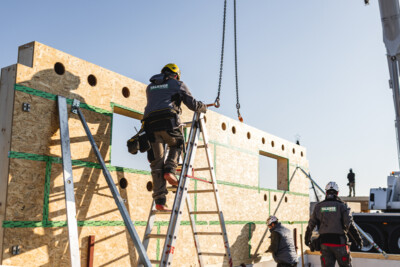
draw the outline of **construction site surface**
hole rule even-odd
[[[70,266],[69,250],[58,116],[56,95],[66,97],[69,109],[73,99],[79,100],[81,109],[102,155],[126,205],[139,236],[143,236],[152,201],[151,174],[147,171],[111,165],[112,134],[113,130],[113,114],[119,114],[138,120],[142,118],[146,100],[146,85],[37,42],[19,46],[18,63],[2,69],[0,92],[0,241],[0,264],[14,266]],[[260,246],[260,241],[267,228],[265,221],[269,215],[275,214],[283,224],[297,234],[297,246],[300,255],[300,236],[305,230],[309,215],[309,180],[300,172],[295,172],[298,166],[308,171],[307,153],[305,148],[247,125],[209,109],[205,119],[209,136],[221,201],[234,265],[259,261],[253,255],[258,246],[261,254],[269,246],[269,238],[265,238]],[[138,256],[82,126],[77,115],[69,113],[69,124],[81,265],[87,264],[89,236],[95,236],[93,260],[94,266],[137,266]],[[198,266],[197,258],[187,213],[185,208],[173,261],[173,266]],[[259,167],[260,157],[269,157],[277,160],[277,188],[260,188],[259,183]],[[214,231],[220,226],[216,216],[198,214],[196,218],[197,228],[202,231]],[[214,200],[200,195],[190,195],[194,210],[213,210]],[[223,252],[222,239],[217,236],[200,237],[201,242],[211,252]],[[164,239],[150,242],[148,252],[149,258],[159,259]],[[155,234],[166,233],[168,225],[169,216],[155,222]],[[206,265],[222,266],[227,263],[224,258],[205,257]],[[205,155],[198,150],[194,167],[205,166]],[[190,189],[207,189],[207,184],[199,181],[191,181]],[[193,113],[184,107],[182,121],[190,121]],[[119,182],[124,177],[128,182],[128,187],[122,188]],[[173,195],[169,193],[167,205],[172,207]],[[18,253],[12,252],[18,246]]]

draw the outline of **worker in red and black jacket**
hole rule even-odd
[[[362,240],[358,231],[355,227],[352,217],[350,214],[350,209],[338,196],[339,189],[337,184],[334,182],[329,182],[326,187],[326,197],[324,201],[317,203],[309,221],[305,237],[305,242],[307,246],[311,247],[311,240],[312,232],[316,226],[318,227],[320,248],[321,250],[321,265],[324,267],[334,267],[336,260],[340,266],[352,267],[349,245],[349,235],[358,247],[362,248]]]

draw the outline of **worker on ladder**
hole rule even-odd
[[[152,148],[153,157],[150,163],[151,171],[153,182],[153,196],[157,210],[166,210],[166,196],[168,192],[166,186],[166,181],[173,186],[178,186],[178,181],[175,176],[178,160],[184,144],[184,140],[182,132],[179,127],[181,124],[180,118],[181,110],[180,106],[182,101],[191,111],[201,112],[205,113],[207,109],[206,105],[201,102],[194,99],[185,83],[180,80],[181,73],[179,68],[176,64],[170,63],[163,67],[160,74],[156,74],[150,78],[150,83],[146,90],[147,104],[145,108],[143,121],[146,132]],[[164,162],[165,145],[169,146],[169,152]]]

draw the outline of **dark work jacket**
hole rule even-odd
[[[194,99],[185,83],[172,78],[168,78],[163,74],[157,74],[150,78],[150,83],[146,90],[147,104],[144,111],[144,118],[145,118],[161,110],[172,109],[178,114],[180,113],[180,105],[182,101],[191,111],[197,111],[205,105],[203,103]]]
[[[306,236],[306,240],[311,237],[311,232],[315,226],[318,226],[318,230],[321,239],[321,243],[346,244],[347,242],[346,232],[348,231],[352,222],[352,217],[350,214],[350,210],[347,205],[336,196],[328,196],[324,201],[317,203],[312,214],[308,224]]]
[[[348,180],[350,183],[354,183],[355,181],[355,173],[351,172],[349,172],[347,176]]]
[[[297,254],[295,250],[294,243],[291,231],[287,228],[278,223],[275,227],[271,229],[271,244],[267,251],[272,253],[275,262],[280,263],[292,264],[297,263]]]

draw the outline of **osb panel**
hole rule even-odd
[[[146,103],[145,89],[146,85],[38,43],[33,43],[34,55],[32,68],[18,64],[17,82],[29,87],[73,99],[111,111],[110,101],[142,112]],[[308,167],[305,148],[211,111],[206,112],[206,124],[210,140],[224,145],[216,145],[216,176],[219,180],[254,186],[258,186],[258,154],[261,150],[290,159],[290,163]],[[56,102],[16,91],[13,132],[13,151],[56,156],[61,156],[57,106]],[[235,265],[248,259],[248,238],[250,226],[237,221],[263,221],[268,217],[269,201],[271,201],[271,214],[277,206],[282,193],[270,192],[278,195],[277,203],[271,198],[264,202],[264,196],[267,192],[222,185],[218,185],[225,220],[235,224],[228,224],[227,228]],[[67,241],[67,228],[8,229],[4,247],[8,249],[14,244],[23,244],[23,254],[14,257],[7,251],[3,264],[16,265],[69,266],[69,255]],[[73,166],[78,220],[114,221],[122,219],[101,171],[97,169]],[[95,256],[95,266],[128,266],[136,263],[137,257],[124,227],[79,227],[82,265],[86,262],[87,235],[96,235]],[[9,208],[10,220],[40,220],[42,215],[45,162],[34,162],[28,171],[21,176],[40,181],[30,191],[27,199],[19,188],[33,186],[33,182],[15,180],[14,189],[10,190],[13,203]],[[146,188],[147,182],[151,180],[151,176],[131,173],[111,172],[115,184],[124,176],[128,181],[128,188],[119,190],[134,221],[147,221],[152,199]],[[111,130],[111,117],[82,109],[89,126],[105,160],[109,163],[109,150]],[[50,191],[49,218],[53,221],[65,220],[65,205],[61,164],[52,164]],[[70,113],[69,120],[72,158],[93,162],[97,162],[78,117]],[[190,226],[181,226],[174,261],[174,266],[197,266],[197,260]],[[288,203],[283,202],[277,212],[279,219],[290,221],[304,221],[308,219],[308,197],[288,195]],[[223,251],[222,238],[214,236],[208,238],[202,236],[200,241],[204,251]],[[197,210],[215,210],[213,194],[197,194]],[[308,182],[299,171],[291,182],[291,190],[308,194]],[[253,236],[251,241],[252,251],[266,229],[266,225],[252,225]],[[18,203],[34,197],[29,213],[20,213]],[[204,149],[198,149],[195,167],[206,167]],[[197,221],[218,221],[218,215],[197,215]],[[61,62],[67,71],[62,75],[55,74],[54,67],[55,62]],[[222,264],[223,259],[216,257],[205,257],[206,264]],[[150,242],[149,257],[155,259],[157,240]],[[191,121],[193,113],[185,108],[181,121]],[[97,85],[93,87],[88,84],[87,78],[90,73],[97,77]],[[218,231],[220,226],[197,226],[201,230]],[[22,112],[21,107],[24,102],[31,104],[31,112]],[[175,195],[169,192],[167,204],[172,207]],[[131,93],[126,99],[120,91],[126,86]],[[197,182],[198,189],[211,188],[208,184]],[[265,251],[269,241],[267,237],[259,251]],[[168,221],[170,216],[160,216],[155,221]],[[187,211],[184,207],[182,221],[188,221]],[[145,227],[140,225],[137,230],[141,238]],[[22,172],[25,168],[16,165],[13,171]],[[207,172],[195,174],[201,177],[208,177]],[[214,145],[210,145],[210,149],[214,160]],[[193,189],[195,182],[190,180],[189,189]],[[189,196],[194,210],[194,195]],[[232,134],[232,126],[236,127],[236,133]],[[226,129],[222,130],[222,123],[226,123]],[[13,162],[29,162],[22,160],[13,160]],[[161,250],[165,240],[160,240]],[[160,231],[166,231],[167,227],[163,226]],[[295,169],[291,164],[290,173]],[[19,176],[11,173],[9,177]],[[157,226],[152,231],[157,233]]]
[[[14,266],[44,266],[48,267],[57,266],[70,266],[67,227],[61,228],[17,228],[13,229],[7,228],[5,232],[4,245],[4,258],[2,264]],[[138,256],[127,232],[124,227],[85,227],[79,228],[79,236],[81,265],[86,267],[87,257],[88,235],[95,235],[94,260],[94,266],[132,266],[136,266]],[[10,249],[14,245],[20,245],[21,249],[21,254],[13,256]],[[137,231],[140,236],[143,235],[144,227],[138,227]],[[149,250],[151,254],[155,250],[155,246],[150,245]]]
[[[9,176],[7,200],[6,216],[6,220],[38,221],[42,221],[45,176],[45,169],[46,163],[42,162],[19,159],[10,159],[10,172]]]
[[[221,146],[217,146],[216,151],[216,174],[219,180],[248,185],[254,186],[258,186],[258,155],[252,155],[239,151]]]
[[[291,179],[290,184],[290,191],[295,192],[306,194],[309,194],[309,191],[310,181],[299,168],[298,168],[293,177],[293,174],[296,168],[295,166],[290,165],[289,168],[289,179]],[[307,172],[307,169],[304,170]]]
[[[221,198],[221,207],[224,213],[225,221],[265,221],[268,216],[268,201],[264,201],[264,196],[263,192],[259,193],[255,190],[235,187],[223,185],[218,185],[220,200]],[[199,210],[205,209],[209,206],[208,201],[204,198],[198,198],[198,204]],[[214,217],[210,220],[218,221],[218,216],[214,214]],[[213,204],[210,209],[214,208]],[[211,193],[210,198],[211,200]]]
[[[308,208],[309,198],[304,196],[298,196],[276,192],[271,192],[271,209],[270,213],[276,215],[279,220],[286,221],[306,221],[309,219],[309,215]]]
[[[58,111],[56,101],[46,99],[17,91],[15,93],[15,102],[13,122],[13,133],[11,150],[13,151],[61,157],[61,150],[59,130]],[[100,151],[106,162],[109,162],[109,147],[111,135],[111,117],[83,109],[82,110],[89,128]],[[98,162],[92,149],[83,127],[77,115],[68,112],[70,133],[71,151],[72,159],[78,159],[87,161]],[[30,112],[21,111],[23,103],[28,103],[32,106]]]
[[[104,177],[101,169],[95,169],[73,166],[73,172],[77,217],[78,220],[86,220],[121,221],[122,219],[112,195]],[[52,167],[50,188],[49,211],[49,219],[52,221],[61,221],[66,220],[65,200],[64,185],[62,169],[62,164],[53,164]],[[113,182],[117,183],[117,179],[115,177]]]
[[[138,82],[119,74],[105,69],[42,44],[34,42],[34,61],[33,68],[26,67],[21,69],[18,73],[17,82],[26,86],[54,94],[61,95],[68,98],[77,99],[88,104],[108,110],[111,110],[110,102],[114,102],[138,110],[143,110],[145,105],[145,91],[146,85]],[[54,65],[58,62],[63,63],[66,72],[62,75],[57,74],[54,70]],[[97,80],[96,86],[91,86],[88,82],[88,75],[94,75]],[[122,94],[122,87],[127,87],[130,92],[130,96],[126,99]]]

